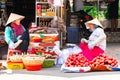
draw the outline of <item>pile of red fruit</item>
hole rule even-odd
[[[90,62],[90,66],[93,67],[95,67],[99,65],[103,65],[115,67],[118,67],[118,63],[117,59],[114,58],[114,57],[104,54],[100,54],[100,55],[96,57]]]
[[[68,67],[85,67],[89,66],[89,62],[87,58],[82,54],[73,54],[69,56],[66,61],[65,66]]]
[[[90,61],[82,54],[73,54],[69,56],[66,61],[65,64],[66,67],[85,67],[90,66],[91,68],[95,67],[94,68],[98,66],[104,66],[102,67],[107,66],[118,67],[118,63],[117,59],[116,59],[113,57],[105,54],[101,54],[93,59],[94,60]]]

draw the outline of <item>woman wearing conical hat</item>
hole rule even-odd
[[[25,17],[24,16],[13,13],[11,13],[6,24],[5,33],[5,39],[7,43],[8,44],[10,49],[22,50],[20,51],[25,52],[27,52],[28,47],[29,43],[29,33],[28,32],[20,22],[21,22],[21,19],[22,21]]]
[[[89,21],[84,24],[88,27],[89,27],[89,28],[92,32],[92,33],[89,38],[88,40],[84,39],[85,38],[81,39],[81,41],[80,45],[79,45],[82,50],[82,52],[81,52],[87,59],[91,61],[92,60],[97,56],[104,53],[106,48],[106,34],[104,32],[104,28],[97,18],[94,19]]]

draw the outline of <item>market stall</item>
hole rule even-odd
[[[7,64],[6,68],[3,67],[1,63],[0,66],[2,66],[2,69],[5,69],[20,70],[25,69],[29,71],[33,71],[37,70],[38,71],[42,69],[43,68],[48,68],[52,67],[56,65],[60,56],[60,55],[65,53],[64,51],[60,50],[60,41],[59,37],[60,37],[58,26],[56,27],[58,28],[51,27],[51,25],[49,25],[55,16],[56,14],[54,8],[48,8],[51,7],[45,4],[50,4],[45,0],[42,2],[39,0],[37,0],[36,5],[36,24],[33,23],[31,27],[29,28],[30,38],[30,44],[27,55],[21,52],[22,51],[13,50],[9,50],[7,57]],[[84,55],[76,53],[78,52],[78,46],[76,50],[76,48],[70,52],[71,56],[70,54],[66,59],[65,63],[62,64],[61,69],[62,72],[84,72],[101,71],[120,71],[119,63],[116,58],[113,57],[109,55],[103,54],[100,55],[91,61],[87,60],[87,59]],[[97,9],[96,8],[92,6],[93,7],[93,11]],[[54,50],[55,46],[56,47],[57,51]],[[40,7],[44,5],[46,5],[42,8]],[[42,14],[39,12],[42,11]],[[72,48],[75,46],[71,46]],[[87,8],[84,9],[88,9],[88,6]],[[52,15],[49,14],[53,13],[52,14]],[[44,11],[49,11],[47,12]],[[96,14],[97,16],[97,13]],[[2,44],[2,41],[1,42]]]
[[[65,53],[69,51],[69,53],[72,54],[67,57],[66,58],[65,64],[64,62],[58,69],[60,69],[58,70],[64,73],[69,73],[67,72],[74,73],[83,73],[87,72],[102,71],[120,71],[120,68],[119,63],[117,59],[117,58],[114,57],[109,54],[109,55],[105,53],[103,54],[101,54],[93,59],[92,61],[87,60],[87,59],[84,55],[80,54],[77,54],[78,50],[78,48],[74,48],[74,50],[71,46],[71,48],[66,48],[60,51],[64,52],[61,54],[67,54]],[[9,53],[8,57],[7,62],[6,61],[7,66],[3,66],[5,65],[1,62],[0,63],[0,70],[5,70],[9,69],[16,70],[22,70],[24,69],[28,71],[39,71],[43,69],[43,67],[45,71],[45,68],[50,68],[54,67],[53,68],[57,65],[61,65],[58,62],[59,59],[57,58],[60,58],[60,54],[59,56],[54,53],[50,54],[52,53],[46,53],[44,52],[41,54],[37,52],[38,53],[34,54],[21,55],[21,52],[19,51],[15,51],[11,50]],[[33,51],[38,51],[38,49],[37,49]]]
[[[78,72],[82,73],[85,72],[100,71],[120,71],[119,63],[118,63],[117,59],[116,59],[113,57],[109,55],[103,54],[100,55],[95,58],[91,61],[87,60],[85,56],[82,54],[73,54],[69,56],[66,61],[65,64],[62,65],[61,70],[63,72]]]

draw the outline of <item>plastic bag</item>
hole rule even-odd
[[[61,52],[61,54],[59,54],[58,63],[59,64],[64,64],[68,56],[72,54],[77,54],[83,51],[77,46],[72,46],[74,47],[69,47],[65,49],[64,48]]]

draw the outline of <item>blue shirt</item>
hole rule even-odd
[[[12,28],[9,26],[8,25],[5,29],[5,42],[6,40],[7,44],[10,44],[12,41],[14,43],[18,41],[17,39],[17,35],[16,37],[13,29],[14,28]],[[22,26],[25,32],[27,30]]]

